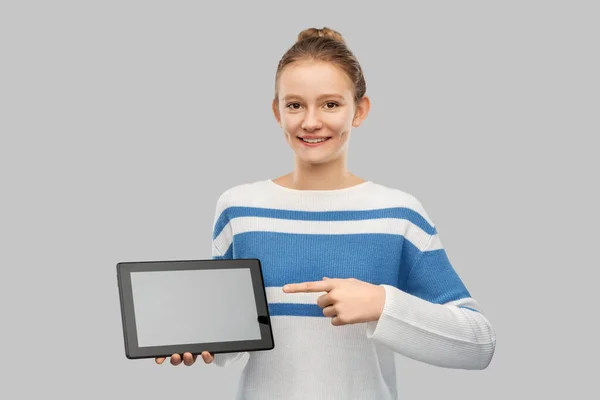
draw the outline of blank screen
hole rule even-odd
[[[141,347],[229,341],[260,340],[261,336],[250,270],[245,269],[160,271],[156,272],[131,272],[132,291],[136,323],[138,344]]]

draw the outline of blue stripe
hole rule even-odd
[[[269,303],[268,306],[270,316],[284,316],[307,317],[324,317],[322,308],[314,304],[306,304],[284,303]],[[468,307],[461,306],[460,308],[468,309],[475,312],[479,312],[478,310]]]
[[[344,221],[363,220],[387,218],[394,218],[407,220],[416,225],[429,234],[435,234],[436,230],[422,215],[411,209],[403,207],[377,209],[371,210],[333,211],[299,211],[252,207],[229,207],[222,212],[215,224],[213,235],[213,240],[220,234],[229,221],[235,218],[244,217],[259,217],[291,220],[308,221]]]
[[[282,303],[268,303],[269,312],[270,316],[290,316],[313,317],[324,317],[323,311],[320,307],[315,304],[304,304]]]
[[[261,262],[265,287],[280,287],[288,283],[293,283],[322,280],[323,276],[334,278],[354,278],[374,284],[388,284],[432,303],[441,304],[471,297],[465,286],[451,264],[444,249],[422,252],[401,235],[383,234],[336,234],[332,235],[314,234],[299,234],[255,231],[234,235],[233,242],[221,258],[258,258]],[[305,310],[301,307],[298,315],[314,315],[318,310]],[[289,309],[285,313],[293,313]]]
[[[411,270],[407,279],[406,288],[407,292],[428,301],[438,304],[443,304],[449,302],[471,297],[469,292],[452,266],[444,249],[429,251],[421,253],[421,256]]]
[[[446,253],[443,249],[422,252],[401,235],[381,234],[336,234],[332,235],[316,234],[296,234],[258,231],[242,233],[234,236],[233,243],[226,252],[227,258],[258,258],[261,262],[265,287],[280,287],[286,284],[321,280],[325,276],[332,278],[354,278],[377,285],[384,284],[396,287],[408,293],[434,303],[442,304],[471,296],[450,263]]]
[[[473,308],[465,306],[459,306],[459,308],[463,308],[466,309],[476,312],[480,313],[478,312],[480,311]]]
[[[283,303],[268,303],[269,311],[269,316],[274,317],[286,316],[293,317],[324,317],[322,308],[315,304],[305,304]],[[459,308],[464,308],[476,312],[480,312],[473,308],[462,306]]]
[[[354,278],[375,284],[386,284],[398,287],[399,279],[405,279],[408,273],[408,266],[403,263],[403,252],[407,241],[401,235],[371,234],[335,235],[297,234],[268,232],[246,232],[235,236],[229,251],[233,251],[233,258],[258,258],[261,262],[264,280],[267,287],[279,287],[289,283],[321,280],[325,276],[332,278]],[[417,253],[408,251],[405,256],[415,257]]]

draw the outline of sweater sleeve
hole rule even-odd
[[[418,361],[441,367],[460,369],[479,370],[487,368],[494,354],[496,341],[495,332],[490,322],[483,314],[477,302],[473,299],[451,264],[435,230],[433,226],[422,250],[417,248],[412,253],[412,266],[403,281],[398,286],[382,285],[385,289],[385,305],[379,320],[367,323],[367,337],[391,348],[397,353]]]
[[[217,207],[213,227],[212,256],[213,259],[233,259],[233,254],[232,250],[233,246],[232,230],[227,217],[226,211],[226,206],[222,196],[217,202]],[[213,364],[219,367],[226,367],[241,359],[248,352],[236,352],[234,353],[220,353],[214,354],[214,359]]]

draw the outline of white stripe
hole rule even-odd
[[[266,287],[265,289],[267,297],[267,301],[270,303],[303,304],[316,304],[317,298],[326,293],[326,292],[295,293],[287,293],[283,292],[282,287]],[[295,283],[294,281],[289,283]]]
[[[370,233],[402,235],[420,250],[424,251],[430,236],[418,226],[407,220],[392,218],[388,218],[354,221],[306,221],[256,217],[241,217],[232,219],[215,240],[216,247],[227,250],[233,241],[233,234],[240,234],[250,232],[273,232],[299,234],[361,234]],[[431,250],[442,247],[439,238],[435,234],[430,245]]]
[[[478,303],[475,299],[471,298],[465,298],[446,303],[446,305],[451,305],[459,307],[463,306],[468,307],[474,309],[478,311],[481,311]]]
[[[431,242],[427,250],[430,251],[434,250],[443,249],[443,246],[440,239],[438,234],[437,233],[431,238]]]
[[[233,206],[260,207],[288,210],[311,211],[355,211],[359,210],[404,207],[411,209],[421,215],[433,227],[433,222],[425,211],[421,202],[414,196],[404,191],[371,182],[349,190],[325,191],[288,190],[277,186],[271,180],[262,180],[254,182],[235,186],[227,190],[221,195],[217,204],[216,212],[217,218],[225,208]]]
[[[231,229],[231,225],[229,222],[222,230],[218,236],[213,240],[213,244],[224,254],[230,246],[233,241],[233,234]]]
[[[321,295],[326,294],[326,292],[295,293],[287,293],[283,292],[282,287],[267,287],[265,288],[267,300],[270,303],[302,304],[316,304],[317,300]],[[479,303],[474,298],[465,298],[446,303],[445,305],[457,306],[458,307],[465,306],[480,311]],[[293,284],[297,282],[289,282]]]

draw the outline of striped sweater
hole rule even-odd
[[[238,399],[378,399],[397,399],[395,354],[444,368],[485,369],[491,361],[495,348],[495,332],[449,261],[433,223],[418,200],[410,194],[369,181],[349,188],[334,190],[296,190],[283,187],[269,179],[235,186],[226,191],[218,198],[214,223],[212,250],[214,258],[257,258],[261,261],[275,343],[274,350],[245,353],[216,354],[214,364],[222,368],[248,355],[248,361],[241,375],[238,390]],[[378,321],[338,326],[334,326],[315,303],[321,293],[283,293],[284,284],[320,280],[325,276],[332,278],[354,278],[385,287],[384,311]]]

